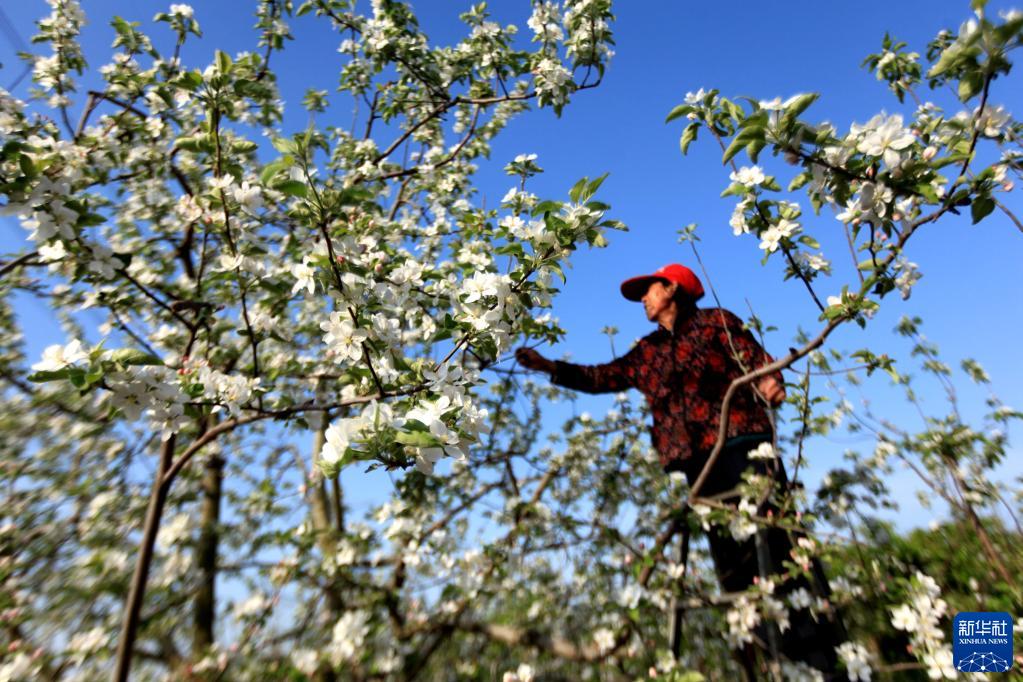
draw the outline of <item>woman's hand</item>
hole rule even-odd
[[[519,364],[529,369],[543,371],[549,374],[553,373],[554,369],[554,363],[541,355],[535,350],[523,347],[516,350],[515,357]]]
[[[785,387],[772,376],[764,376],[757,385],[758,392],[765,397],[772,407],[777,407],[785,400]]]

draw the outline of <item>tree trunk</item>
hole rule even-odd
[[[336,540],[339,529],[335,529],[331,521],[331,509],[325,479],[313,465],[313,475],[303,472],[308,482],[308,499],[310,506],[310,515],[318,547],[324,557],[333,557],[337,552],[337,544]],[[329,611],[334,618],[338,617],[343,610],[343,602],[336,584],[331,583],[324,589]],[[317,419],[313,441],[312,460],[314,464],[324,445],[327,420],[321,414]]]
[[[194,605],[193,658],[200,658],[214,642],[214,625],[216,612],[215,589],[216,585],[221,501],[224,461],[220,456],[214,455],[207,460],[202,484],[203,494],[200,537],[196,549],[196,560],[200,582]]]
[[[163,483],[163,478],[171,467],[177,434],[173,434],[162,443],[158,468],[154,478],[152,490],[133,578],[125,604],[124,614],[113,680],[117,682],[125,682],[128,678],[139,621],[140,613],[157,534],[169,486]]]

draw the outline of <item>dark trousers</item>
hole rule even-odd
[[[740,592],[746,590],[761,573],[757,550],[757,538],[759,534],[767,576],[785,573],[784,560],[791,560],[791,551],[805,532],[769,526],[742,542],[736,541],[727,527],[712,527],[708,534],[710,549],[721,588],[726,592]],[[790,627],[783,632],[775,631],[779,653],[790,660],[803,662],[819,670],[827,677],[838,673],[836,648],[848,638],[836,612],[818,614],[816,621],[808,609],[794,609],[789,607]],[[761,443],[770,441],[770,435],[758,437],[741,437],[730,440],[723,449],[698,495],[709,497],[731,490],[740,484],[743,470],[751,468],[758,473],[773,476],[776,482],[775,491],[787,490],[787,478],[780,459],[764,460],[750,460],[747,454]],[[801,575],[782,584],[778,578],[773,578],[776,585],[774,596],[785,603],[791,591],[803,587],[814,597],[830,598],[830,590],[821,563],[814,557],[810,567],[811,577]],[[740,660],[749,675],[760,678],[752,664],[756,654],[749,644],[744,651],[738,652]],[[687,461],[683,467],[690,484],[694,483],[702,470],[705,459]],[[761,622],[753,631],[765,645],[769,642],[767,628],[775,625]],[[765,502],[758,515],[765,517],[770,510],[775,518],[780,518],[780,510],[773,502]],[[725,504],[738,505],[739,495],[718,498]],[[795,519],[789,514],[783,524],[791,528]]]

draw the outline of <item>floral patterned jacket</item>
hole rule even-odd
[[[556,360],[552,381],[560,386],[591,393],[613,392],[635,387],[646,397],[653,416],[651,439],[665,471],[681,470],[683,461],[696,457],[703,462],[715,445],[720,421],[720,408],[725,392],[733,379],[773,361],[737,316],[724,309],[704,308],[678,318],[673,333],[661,327],[640,340],[627,354],[606,364],[584,366]],[[727,437],[772,432],[773,427],[766,401],[754,392],[751,382],[738,390],[730,405]],[[783,380],[779,371],[774,376],[780,384]]]

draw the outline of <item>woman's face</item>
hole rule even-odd
[[[654,280],[650,285],[642,298],[647,318],[652,321],[659,320],[662,314],[674,304],[673,297],[677,286],[674,282],[667,285],[661,280]]]

